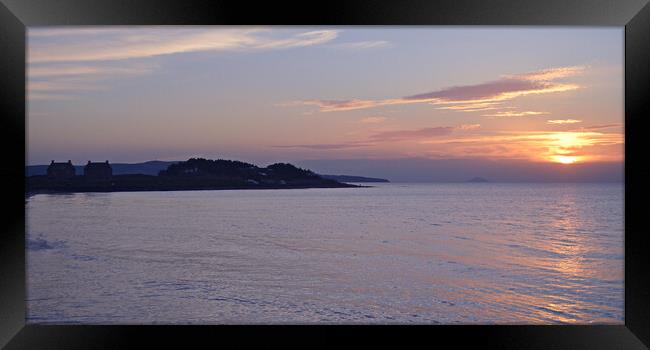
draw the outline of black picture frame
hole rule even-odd
[[[55,349],[128,348],[141,344],[181,345],[200,340],[211,346],[225,345],[227,340],[243,345],[259,341],[266,345],[291,343],[342,346],[340,336],[352,335],[362,338],[365,346],[375,344],[404,346],[411,340],[423,341],[425,346],[449,343],[456,347],[467,345],[505,349],[643,349],[650,346],[650,252],[648,223],[644,206],[650,174],[645,151],[648,147],[648,114],[650,83],[650,7],[647,0],[493,0],[399,1],[385,2],[357,0],[295,3],[180,0],[173,1],[77,0],[0,0],[0,92],[2,161],[0,165],[0,182],[2,186],[3,216],[0,240],[0,345],[8,349],[39,348]],[[25,208],[23,200],[26,134],[25,73],[26,27],[58,25],[117,25],[234,24],[335,25],[493,25],[625,26],[625,325],[540,326],[520,325],[494,326],[298,326],[110,326],[47,326],[25,325]]]

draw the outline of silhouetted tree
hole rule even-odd
[[[319,178],[319,176],[311,171],[306,169],[299,168],[291,164],[285,163],[276,163],[268,166],[267,168],[273,177],[276,178],[288,180],[297,179],[312,179]]]
[[[244,176],[247,171],[259,168],[255,165],[239,161],[227,160],[220,159],[216,160],[209,160],[202,158],[192,158],[186,161],[177,163],[171,165],[165,170],[160,171],[159,176],[211,176],[234,177]]]

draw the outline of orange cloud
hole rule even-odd
[[[321,112],[343,111],[369,108],[388,105],[395,105],[415,103],[448,104],[462,104],[464,105],[445,107],[454,110],[478,110],[482,108],[493,108],[491,104],[510,100],[518,97],[536,94],[543,94],[570,91],[581,87],[576,84],[554,82],[553,80],[578,74],[582,72],[585,68],[573,67],[561,67],[505,77],[498,80],[479,84],[450,87],[430,92],[393,99],[377,100],[361,100],[357,99],[343,100],[310,100],[300,101],[305,105],[317,105]]]
[[[562,132],[536,131],[533,132],[507,133],[500,133],[488,135],[477,135],[465,136],[459,135],[449,139],[438,139],[422,140],[420,144],[433,146],[436,152],[443,150],[448,154],[455,154],[459,156],[468,155],[475,157],[502,158],[515,158],[539,161],[548,161],[568,164],[581,161],[622,161],[623,153],[622,145],[624,141],[623,133],[605,133],[589,131],[575,132],[566,131]]]
[[[587,68],[587,66],[571,66],[565,67],[552,68],[529,73],[511,76],[506,76],[506,78],[522,79],[526,80],[539,81],[548,81],[582,74]]]
[[[547,123],[550,124],[571,124],[583,122],[581,120],[571,119],[563,119],[561,120],[547,120]]]
[[[607,129],[611,128],[620,127],[623,125],[619,124],[602,124],[600,125],[596,125],[584,127],[581,128],[581,130],[592,130]]]
[[[481,128],[479,127],[482,125],[478,124],[461,124],[461,125],[457,127],[457,129],[462,130],[469,130]]]
[[[549,114],[546,112],[530,111],[514,112],[504,111],[506,112],[499,112],[491,114],[483,114],[483,116],[496,117],[513,117],[532,116],[536,115]]]
[[[424,155],[446,158],[464,159],[469,158],[498,159],[516,159],[567,164],[600,161],[623,161],[623,149],[624,135],[620,133],[606,133],[594,131],[542,131],[520,132],[498,132],[480,131],[480,124],[462,124],[456,127],[434,127],[410,130],[393,130],[373,133],[367,139],[331,144],[306,144],[273,146],[283,148],[299,148],[324,151],[332,151],[347,150],[368,147],[364,151],[384,155],[393,154],[416,156]],[[468,130],[476,130],[472,132],[463,132]]]
[[[360,109],[368,108],[373,107],[379,105],[377,101],[361,100],[307,100],[301,101],[294,102],[298,104],[309,105],[313,105],[318,106],[321,112],[342,111]]]
[[[470,112],[489,110],[504,108],[510,108],[506,107],[498,106],[499,102],[486,102],[482,103],[478,103],[468,104],[456,105],[439,107],[436,109],[450,110]],[[434,105],[437,103],[433,103]]]
[[[387,120],[387,118],[382,116],[371,116],[369,117],[361,118],[360,123],[367,124],[372,124],[381,123]]]
[[[495,102],[509,100],[518,97],[533,94],[540,94],[554,92],[559,92],[577,89],[578,85],[568,84],[558,84],[549,82],[511,79],[504,79],[496,81],[475,85],[461,86],[448,88],[432,92],[404,97],[403,100],[410,101],[414,101],[440,103],[476,103]]]

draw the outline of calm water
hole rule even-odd
[[[623,184],[380,184],[373,188],[286,190],[254,190],[37,195],[27,201],[28,307],[27,318],[30,323],[499,323],[622,323],[624,306],[623,271]]]

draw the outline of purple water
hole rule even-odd
[[[623,184],[401,184],[375,184],[374,188],[152,192],[40,195],[27,199],[27,265],[28,279],[27,322],[34,323],[148,324],[153,323],[458,323],[518,324],[573,323],[624,323]]]

